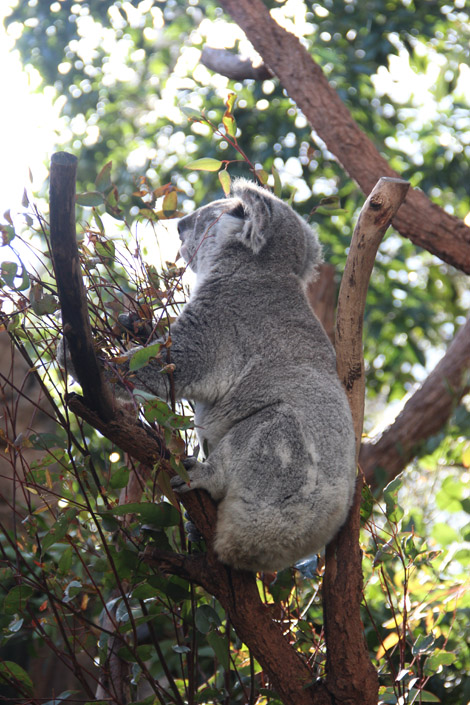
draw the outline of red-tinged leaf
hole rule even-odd
[[[40,605],[39,610],[40,611],[42,612],[46,610],[48,606],[48,601],[47,599]]]
[[[213,172],[218,171],[222,166],[224,162],[213,158],[202,158],[189,162],[184,168],[195,170],[199,170]]]
[[[269,176],[268,172],[263,169],[259,169],[255,171],[255,173],[257,177],[263,186],[267,184]]]
[[[226,131],[227,135],[235,139],[236,133],[237,128],[235,119],[233,116],[226,113],[223,117],[222,121]]]
[[[226,114],[228,114],[232,113],[237,96],[235,93],[232,92],[228,94],[225,104],[227,108]]]
[[[224,170],[219,172],[218,177],[222,187],[225,195],[227,196],[230,194],[231,188],[231,178],[229,174],[226,170]]]
[[[171,183],[167,183],[167,184],[160,186],[153,190],[153,195],[154,193],[155,198],[160,198],[158,197],[165,196],[171,189],[172,185]]]

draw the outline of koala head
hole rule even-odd
[[[182,243],[180,253],[192,269],[200,276],[205,276],[215,264],[229,257],[246,261],[248,257],[254,258],[263,269],[276,270],[281,274],[295,274],[306,283],[311,279],[316,267],[321,261],[321,249],[316,234],[294,210],[267,190],[244,179],[235,180],[231,196],[213,202],[180,219],[177,229]]]

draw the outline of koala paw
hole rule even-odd
[[[179,475],[175,475],[175,476],[171,478],[170,483],[172,487],[176,492],[180,492],[182,493],[190,491],[192,489]],[[190,472],[193,467],[198,463],[197,458],[193,457],[189,457],[182,461],[185,468]]]
[[[199,542],[203,540],[203,537],[192,520],[189,514],[185,511],[184,516],[187,520],[184,525],[187,535],[188,541],[193,542]]]

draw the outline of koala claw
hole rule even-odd
[[[191,488],[186,481],[177,474],[170,479],[170,483],[173,489],[177,492],[181,492],[183,493],[191,490]],[[197,459],[194,457],[188,457],[182,461],[183,466],[184,464],[185,469],[189,471],[197,463]]]
[[[190,490],[190,488],[186,482],[178,475],[174,475],[170,480],[171,487],[177,492],[185,492],[189,490]]]

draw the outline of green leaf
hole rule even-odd
[[[112,161],[109,161],[101,170],[97,176],[95,181],[95,185],[98,191],[104,193],[110,189],[112,185],[111,179],[111,175]]]
[[[53,545],[62,541],[70,528],[70,523],[74,518],[77,510],[72,510],[72,512],[68,511],[59,518],[54,524],[46,535],[42,538],[41,545],[42,553],[44,553]]]
[[[269,585],[269,590],[275,602],[279,602],[287,600],[294,586],[294,578],[291,569],[286,569],[278,572],[275,579]]]
[[[1,245],[4,246],[10,244],[16,235],[13,225],[7,225],[1,224],[0,227],[1,241],[2,239]]]
[[[0,681],[8,683],[20,683],[22,687],[29,695],[33,696],[33,684],[28,674],[24,671],[22,667],[11,661],[2,661],[0,664]]]
[[[181,654],[190,653],[191,649],[187,646],[183,645],[174,645],[173,644],[172,649],[175,653]]]
[[[64,596],[62,601],[66,603],[69,602],[81,592],[82,588],[82,583],[77,580],[72,580],[66,587],[64,591]]]
[[[218,660],[225,670],[229,671],[230,665],[229,644],[228,639],[217,632],[214,631],[207,634],[206,638],[213,650]]]
[[[412,688],[408,694],[408,701],[410,704],[415,703],[430,702],[437,703],[441,702],[440,698],[432,693],[423,690],[419,690]]]
[[[177,207],[177,191],[171,191],[167,193],[163,199],[162,205],[162,209],[165,217],[169,217],[171,215],[176,211]]]
[[[26,269],[23,266],[22,271],[22,278],[20,284],[15,287],[16,292],[17,291],[24,291],[29,288],[31,284],[30,281],[29,275]]]
[[[58,705],[68,698],[72,695],[79,693],[81,691],[75,690],[66,690],[61,693],[57,696],[50,700],[43,704],[45,705]]]
[[[374,498],[370,489],[368,485],[365,482],[362,489],[362,498],[360,510],[360,517],[362,523],[366,522],[369,518],[372,512],[374,504]]]
[[[195,170],[199,170],[213,172],[218,171],[222,166],[224,162],[216,159],[207,157],[208,158],[201,158],[188,163],[184,168]]]
[[[198,120],[202,118],[200,111],[197,110],[190,107],[180,106],[180,109],[183,114],[187,117],[194,120]]]
[[[18,263],[14,262],[5,261],[0,264],[0,274],[6,284],[12,288],[15,288],[14,281],[17,275],[18,267]]]
[[[17,633],[21,628],[24,622],[24,619],[16,616],[8,625],[8,630],[12,633]]]
[[[222,120],[226,133],[230,137],[235,138],[237,129],[236,122],[235,118],[233,116],[226,113],[223,117]]]
[[[387,518],[390,522],[397,523],[402,517],[404,513],[397,500],[399,490],[401,486],[401,478],[396,478],[388,484],[384,490],[384,494],[383,495],[386,507],[385,511]]]
[[[72,565],[74,554],[73,548],[69,545],[64,551],[58,563],[58,569],[60,573],[64,575],[69,573]]]
[[[142,583],[135,588],[132,593],[132,597],[139,600],[144,600],[153,598],[158,596],[159,592],[157,588],[153,587],[148,583]]]
[[[419,635],[414,644],[412,648],[412,655],[420,655],[428,653],[432,653],[434,650],[435,639],[434,635],[431,633],[425,636],[423,635]]]
[[[102,241],[97,241],[94,246],[95,252],[100,258],[104,263],[109,263],[113,261],[115,257],[115,243],[111,240],[104,240]]]
[[[8,615],[19,614],[25,609],[28,599],[32,596],[34,591],[31,587],[24,585],[17,585],[9,590],[4,599],[3,606],[4,613]]]
[[[279,198],[281,198],[282,192],[282,184],[279,173],[273,166],[271,170],[274,180],[274,194]]]
[[[443,651],[439,651],[428,656],[424,664],[424,671],[427,676],[431,676],[435,674],[441,666],[448,666],[453,664],[457,657],[455,653]]]
[[[202,634],[208,634],[211,629],[214,625],[217,627],[221,626],[221,621],[216,611],[209,605],[200,605],[195,612],[195,626]]]
[[[161,349],[161,344],[157,343],[141,348],[135,352],[130,360],[129,365],[129,371],[135,371],[145,366],[149,363],[150,359],[157,357]]]
[[[95,207],[104,204],[104,198],[101,192],[85,192],[81,194],[76,194],[76,204],[86,207]]]
[[[43,315],[49,315],[55,312],[59,307],[59,301],[53,294],[44,294],[43,288],[41,284],[33,284],[30,289],[29,298],[32,309],[36,315],[42,316]]]
[[[116,516],[122,516],[128,514],[135,514],[143,519],[144,523],[160,527],[167,527],[179,525],[180,515],[177,509],[168,502],[162,502],[157,504],[151,503],[131,503],[115,507],[108,512]]]
[[[231,188],[231,178],[227,170],[223,170],[219,172],[218,177],[223,189],[225,195],[227,196],[230,194]]]
[[[109,483],[113,489],[120,489],[126,487],[128,483],[129,479],[130,470],[125,465],[112,473]]]

